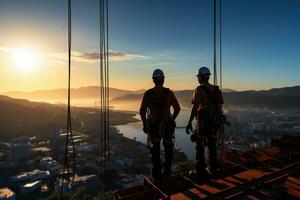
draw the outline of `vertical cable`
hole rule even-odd
[[[68,84],[68,113],[69,125],[69,129],[68,134],[69,132],[71,137],[71,141],[72,147],[73,157],[72,162],[73,160],[73,165],[72,180],[75,178],[76,162],[75,146],[73,136],[72,127],[71,108],[71,64],[72,54],[71,56],[72,48],[72,13],[71,0],[69,0],[69,9],[68,7],[69,12],[68,19],[69,17],[68,29],[69,27],[68,42],[68,67],[69,71]]]
[[[106,154],[107,162],[107,168],[109,168],[109,162],[110,158],[109,151],[110,137],[109,139],[110,134],[110,130],[109,113],[109,92],[110,88],[109,83],[109,40],[108,42],[109,36],[108,21],[109,15],[108,17],[109,11],[109,7],[108,0],[106,0],[106,63],[107,71],[106,69],[107,75],[107,81],[106,85],[107,93],[106,99],[107,101],[107,118],[106,122],[107,126],[107,156]],[[109,177],[109,174],[107,170],[107,177]]]
[[[99,41],[100,49],[99,63],[100,71],[100,118],[101,116],[100,123],[100,154],[102,162],[100,171],[101,177],[102,183],[103,181],[102,189],[104,192],[107,190],[108,180],[108,173],[109,147],[109,58],[108,35],[108,0],[99,0],[99,28],[100,26],[99,32],[100,38],[99,36],[100,42]]]
[[[220,88],[222,92],[223,86],[223,69],[222,50],[222,0],[219,0],[219,64],[220,70],[219,68],[220,78]],[[220,141],[221,139],[221,157],[220,155],[221,164],[225,164],[226,160],[225,142],[225,141],[224,123],[224,122],[221,123],[220,132],[221,136]]]
[[[102,45],[103,41],[102,30],[103,29],[102,22],[102,2],[104,1],[100,0],[99,3],[99,19],[100,27],[99,25],[100,43],[100,117],[101,115],[100,122],[100,154],[102,163],[100,171],[101,178],[102,180],[100,181],[104,182],[103,177],[103,56]],[[102,190],[104,189],[102,185]]]
[[[217,38],[216,37],[216,10],[217,6],[216,4],[216,0],[214,0],[213,3],[213,30],[214,28],[213,32],[214,36],[213,41],[214,45],[213,49],[214,47],[213,54],[213,62],[214,78],[214,85],[217,85],[217,63],[216,59],[217,55],[216,46],[217,45],[216,42]]]
[[[106,140],[106,127],[107,124],[106,119],[106,111],[107,113],[106,106],[107,102],[106,101],[106,43],[105,38],[106,40],[105,21],[105,0],[103,0],[102,15],[102,21],[103,28],[102,26],[103,46],[103,87],[103,106],[104,110],[103,117],[103,158],[104,156],[103,163],[103,172],[104,170],[103,176],[104,182],[103,187],[104,185],[104,190],[105,192],[107,188],[106,186],[107,182],[106,171],[107,171],[106,166],[106,151],[107,147]]]
[[[220,72],[220,88],[222,92],[223,87],[222,72],[223,74],[222,64],[223,60],[222,62],[222,52],[223,54],[222,49],[222,0],[219,0],[219,56],[220,62],[219,64],[220,70],[219,74]]]
[[[72,25],[71,27],[72,21],[72,4],[71,0],[68,0],[68,93],[67,120],[67,126],[66,137],[65,148],[64,159],[63,176],[61,180],[61,198],[63,194],[64,179],[67,179],[68,182],[73,181],[75,177],[76,167],[76,157],[75,146],[73,138],[72,128],[71,109],[71,59],[72,39]],[[69,153],[70,155],[69,148],[69,144],[71,141],[73,157],[72,158],[72,178],[71,178],[69,162],[70,162]],[[67,172],[67,176],[66,178],[66,174]]]

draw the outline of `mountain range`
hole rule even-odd
[[[233,91],[223,92],[225,107],[243,107],[266,108],[282,109],[289,108],[295,108],[300,109],[300,86],[294,86],[292,87],[276,88],[268,90],[263,90],[257,91],[253,90],[245,91]],[[191,104],[191,100],[193,91],[191,90],[182,90],[180,91],[174,91],[175,95],[183,108],[190,108]],[[140,102],[143,94],[127,94],[127,95],[115,98],[111,100],[112,104],[123,104],[128,103],[135,104]]]
[[[46,103],[36,102],[32,102],[28,100],[11,98],[11,97],[0,95],[0,139],[4,140],[21,135],[27,135],[32,136],[32,135],[44,137],[52,133],[53,130],[57,128],[66,128],[67,108],[65,105],[57,105]],[[99,110],[95,110],[94,108],[85,108],[73,107],[71,111],[72,117],[72,127],[76,130],[81,130],[90,129],[99,123]],[[117,125],[137,121],[133,118],[136,113],[128,112],[111,111],[110,114],[110,124]],[[91,134],[96,131],[90,130]]]
[[[23,99],[16,99],[8,96],[0,95],[0,137],[3,138],[13,137],[22,134],[35,135],[47,133],[54,127],[65,127],[67,112],[66,105],[56,105],[48,103],[34,102]],[[261,108],[284,109],[300,109],[300,86],[277,88],[268,90],[254,91],[242,91],[224,92],[225,106],[229,108],[233,107],[246,108],[244,107]],[[115,98],[110,99],[111,105],[118,105],[125,108],[131,105],[132,110],[138,110],[144,90],[138,91],[132,91],[115,89],[111,89],[112,93]],[[94,127],[95,120],[99,117],[94,108],[88,108],[72,107],[73,127],[82,128],[80,124],[89,124]],[[134,113],[113,111],[111,114],[111,124],[120,124],[129,122],[133,120]],[[190,102],[192,94],[192,90],[174,91],[180,103],[182,108],[190,108]],[[38,91],[29,93],[25,93],[30,98],[32,94],[36,95],[41,94],[43,98],[50,97],[62,97],[65,90],[53,90],[49,91]],[[100,89],[93,87],[74,89],[77,93],[77,97],[88,98],[96,97],[94,91]],[[20,95],[24,93],[14,93]],[[85,91],[82,93],[79,91]]]
[[[67,89],[54,89],[52,90],[39,90],[27,92],[11,91],[0,94],[2,95],[9,96],[14,98],[18,98],[34,100],[45,100],[62,99],[66,99],[67,97]],[[100,96],[100,87],[98,86],[88,86],[86,87],[82,87],[74,89],[71,89],[71,92],[72,98],[79,99],[90,99],[99,98]],[[144,90],[140,90],[134,91],[119,89],[114,88],[110,88],[109,92],[110,94],[110,98],[115,98],[123,96],[123,95],[140,93],[144,92]]]
[[[300,86],[293,86],[291,87],[275,88],[268,90],[258,90],[237,91],[230,89],[223,89],[223,94],[225,102],[225,106],[230,107],[252,107],[283,108],[300,108]],[[133,91],[114,88],[110,88],[110,101],[112,106],[118,105],[119,109],[121,106],[134,108],[132,110],[137,110],[143,94],[146,90],[141,90]],[[56,89],[54,90],[41,90],[29,92],[7,92],[2,94],[10,97],[34,100],[41,100],[47,102],[51,100],[67,100],[67,89]],[[72,99],[93,99],[96,101],[99,97],[100,88],[97,86],[89,86],[87,87],[83,87],[76,89],[71,89],[71,95]],[[183,108],[189,108],[192,94],[192,90],[175,90],[174,92]]]

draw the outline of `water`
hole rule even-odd
[[[194,144],[190,140],[190,136],[185,133],[185,127],[187,123],[189,117],[190,111],[182,110],[176,120],[177,126],[181,128],[176,128],[175,135],[175,147],[181,149],[188,157],[188,159],[194,159]],[[124,136],[132,139],[135,138],[136,140],[146,144],[147,139],[147,135],[142,131],[142,125],[141,121],[136,123],[128,123],[130,124],[116,126]],[[95,106],[95,102],[99,100],[96,99],[72,99],[71,103],[73,106],[86,107],[91,107]],[[111,104],[115,110],[123,110],[138,111],[137,102],[127,102],[123,104]],[[55,104],[66,104],[65,99],[55,99],[51,100],[47,100],[47,102]],[[139,115],[135,115],[137,119],[140,119]],[[45,101],[43,100],[34,100],[37,101]]]
[[[181,111],[181,112],[176,120],[177,126],[181,128],[176,128],[175,135],[175,147],[180,149],[187,155],[188,159],[193,160],[194,158],[194,145],[190,140],[190,136],[186,134],[185,129],[185,127],[187,123],[189,117],[190,111]],[[130,124],[116,126],[124,136],[132,139],[134,138],[138,141],[145,143],[147,142],[147,136],[142,130],[142,125],[141,121],[136,123],[128,123]],[[139,114],[135,117],[139,119]]]

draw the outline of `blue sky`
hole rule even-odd
[[[111,61],[111,85],[119,88],[140,89],[152,86],[151,73],[159,65],[167,74],[166,85],[174,89],[189,89],[198,85],[194,75],[200,66],[212,67],[213,27],[212,0],[109,0],[109,39],[111,51],[122,53],[125,57]],[[300,0],[222,0],[223,18],[223,49],[224,87],[240,90],[251,89],[264,89],[287,86],[300,85],[300,59],[299,55],[300,49]],[[66,50],[67,44],[66,35],[67,21],[67,15],[66,11],[67,1],[59,0],[0,0],[0,23],[2,27],[0,43],[0,47],[12,48],[20,45],[42,51],[60,52]],[[90,52],[97,51],[99,45],[98,32],[98,0],[85,1],[81,0],[73,0],[73,50],[80,52]],[[89,62],[79,61],[74,63],[74,77],[73,87],[98,84],[97,62]],[[48,88],[64,87],[64,78],[52,84],[48,82],[53,79],[55,72],[51,73],[49,68],[49,80],[43,78],[48,84]],[[3,82],[1,90],[30,90],[30,85],[25,88],[19,88],[11,85],[7,82]],[[65,68],[58,72],[66,73]],[[41,84],[46,89],[47,84]]]

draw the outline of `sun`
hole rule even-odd
[[[33,51],[29,49],[24,49],[16,48],[12,53],[12,57],[13,65],[20,71],[25,72],[29,72],[35,69],[37,66],[39,59],[39,57],[36,52]]]

